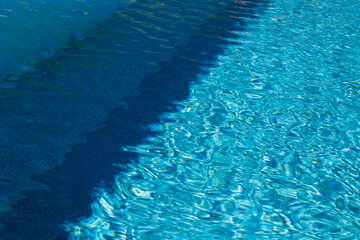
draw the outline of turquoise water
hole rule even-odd
[[[289,0],[285,1],[275,0],[255,19],[245,19],[248,24],[245,30],[236,32],[237,37],[230,39],[224,54],[218,56],[215,67],[207,69],[208,73],[199,75],[191,86],[191,94],[186,100],[177,102],[178,111],[164,113],[159,124],[149,126],[156,135],[139,145],[126,147],[126,151],[138,153],[140,157],[123,172],[118,174],[113,189],[100,188],[94,191],[95,200],[92,206],[92,216],[65,225],[73,239],[298,239],[360,239],[359,161],[360,157],[360,29],[358,25],[360,2],[352,0],[306,1]]]
[[[253,9],[257,7],[256,3],[243,4],[235,1],[191,0],[156,0],[138,0],[120,11],[114,8],[114,14],[96,26],[86,30],[83,38],[70,38],[66,47],[56,50],[53,57],[37,62],[33,70],[5,82],[15,85],[0,85],[0,240],[35,239],[39,240],[66,239],[68,234],[60,226],[65,222],[74,221],[82,216],[88,216],[91,212],[90,205],[95,187],[107,186],[114,182],[114,175],[126,164],[133,155],[122,150],[123,146],[131,145],[135,146],[151,133],[145,126],[158,121],[160,114],[172,108],[172,101],[186,99],[189,95],[189,82],[216,58],[228,43],[224,38],[233,35],[234,21],[243,24],[239,16],[253,17]],[[232,15],[228,17],[230,10]]]
[[[70,38],[82,39],[88,28],[92,28],[98,23],[103,21],[116,11],[117,8],[130,4],[131,0],[65,0],[58,1],[54,0],[24,0],[18,1],[0,0],[0,37],[1,41],[0,48],[0,87],[12,87],[16,85],[13,81],[22,73],[34,70],[34,65],[43,59],[48,59],[52,57],[55,51],[59,48],[65,47]],[[11,81],[4,82],[4,78]]]

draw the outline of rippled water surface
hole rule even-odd
[[[102,21],[114,12],[120,6],[124,7],[132,1],[130,0],[63,0],[59,1],[53,0],[0,0],[0,87],[11,87],[17,84],[13,82],[21,73],[33,70],[34,65],[40,60],[52,57],[56,49],[65,45],[71,36],[74,38],[81,38],[86,31],[85,28],[89,28]],[[11,81],[3,81],[7,79]]]
[[[0,87],[0,228],[0,240],[34,239],[38,240],[67,239],[70,232],[65,232],[64,222],[73,222],[82,217],[91,215],[90,203],[94,200],[94,188],[114,186],[114,177],[137,154],[124,151],[123,147],[129,145],[136,146],[152,133],[146,126],[158,122],[161,114],[177,107],[171,102],[185,100],[189,95],[189,84],[199,73],[207,73],[209,66],[216,64],[217,56],[222,53],[229,42],[226,38],[237,37],[235,30],[243,29],[247,23],[243,19],[256,18],[255,9],[259,9],[264,1],[244,2],[235,1],[193,0],[137,0],[133,4],[120,9],[114,8],[111,16],[96,25],[86,30],[82,38],[69,38],[66,47],[55,49],[52,57],[37,62],[31,70],[15,79],[8,79]],[[35,26],[41,27],[38,21]]]
[[[275,0],[265,6],[257,8],[256,18],[248,19],[244,17],[247,25],[228,40],[229,44],[224,53],[217,58],[215,67],[208,68],[205,73],[199,74],[190,88],[190,96],[185,100],[176,102],[178,110],[162,114],[160,123],[151,125],[154,135],[141,144],[125,147],[126,151],[138,153],[139,157],[126,170],[117,174],[113,189],[99,189],[95,191],[96,199],[92,206],[92,216],[66,225],[73,239],[298,239],[360,239],[360,219],[359,171],[360,149],[360,30],[359,26],[360,2],[355,0],[304,1],[296,0],[281,1]]]

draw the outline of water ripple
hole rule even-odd
[[[161,123],[151,126],[158,134],[141,145],[126,148],[141,155],[138,161],[116,177],[115,194],[100,189],[97,193],[92,216],[67,226],[74,239],[272,239],[356,239],[360,237],[360,199],[359,192],[360,124],[359,85],[358,78],[360,71],[360,30],[355,20],[360,18],[358,1],[344,0],[339,1],[274,1],[263,15],[258,15],[259,23],[247,18],[249,24],[245,31],[238,31],[238,38],[231,40],[240,43],[227,48],[226,54],[218,57],[218,66],[210,69],[208,75],[198,77],[200,81],[191,85],[191,94],[187,100],[178,103],[178,111],[164,114]]]

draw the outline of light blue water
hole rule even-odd
[[[218,57],[217,67],[209,69],[209,75],[198,76],[198,81],[191,86],[191,94],[187,100],[178,102],[178,111],[164,114],[161,123],[150,127],[159,134],[141,145],[130,146],[126,149],[140,154],[139,161],[129,166],[128,171],[118,174],[113,191],[102,189],[96,190],[92,216],[67,226],[72,233],[72,239],[295,239],[360,239],[359,161],[360,157],[360,30],[358,22],[360,15],[360,2],[356,0],[303,1],[293,0],[274,0],[264,14],[258,15],[258,19],[247,26],[246,31],[238,32],[238,38],[229,40],[240,44],[229,45],[224,55]]]
[[[59,1],[53,0],[24,0],[18,1],[0,0],[0,87],[12,87],[16,84],[10,81],[4,82],[4,77],[13,80],[20,74],[32,70],[35,64],[40,60],[52,57],[56,49],[64,47],[71,37],[81,39],[87,28],[94,27],[96,23],[101,22],[115,12],[117,8],[123,7],[131,2],[131,0],[63,0]]]

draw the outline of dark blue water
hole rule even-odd
[[[237,1],[150,1],[140,0],[119,11],[115,9],[110,17],[88,30],[84,38],[79,38],[74,35],[67,42],[66,47],[58,49],[51,58],[38,61],[31,71],[14,80],[3,80],[11,83],[0,89],[0,103],[1,139],[0,164],[1,172],[0,183],[1,211],[0,239],[66,239],[68,235],[62,226],[65,222],[74,221],[91,214],[90,205],[94,199],[93,193],[95,188],[100,187],[111,190],[114,183],[114,174],[126,170],[126,163],[136,162],[137,154],[122,151],[123,146],[139,144],[152,134],[148,126],[159,121],[159,115],[164,112],[175,110],[174,102],[186,99],[189,95],[189,84],[196,80],[196,75],[206,73],[209,67],[216,65],[216,58],[230,42],[226,40],[236,36],[231,30],[240,30],[247,25],[244,19],[256,21],[255,10],[266,7],[266,1],[241,2]]]

